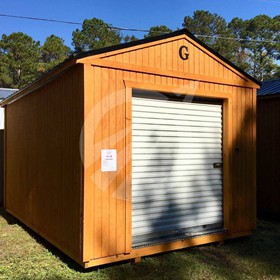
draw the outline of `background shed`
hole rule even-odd
[[[191,246],[213,242],[250,234],[256,225],[256,158],[256,90],[259,86],[258,82],[202,43],[185,29],[169,34],[81,54],[67,61],[32,85],[2,103],[6,107],[5,154],[5,208],[14,215],[85,267],[94,266]]]
[[[257,94],[257,112],[258,110],[257,119],[257,204],[258,214],[280,219],[280,174],[279,170],[280,152],[280,78],[263,82]]]
[[[0,108],[0,206],[4,205],[3,204],[3,197],[4,177],[4,108]],[[17,89],[4,88],[0,88],[0,102],[12,95],[14,93],[18,91]]]

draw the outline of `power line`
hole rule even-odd
[[[242,38],[226,37],[218,35],[210,35],[194,34],[194,36],[204,38],[222,39],[225,40],[244,41],[260,43],[269,43],[280,44],[280,41],[268,40],[264,40],[250,39]],[[80,25],[80,26],[84,23],[78,22],[67,21],[51,19],[34,17],[20,16],[16,15],[4,14],[0,14],[0,17],[5,17],[21,19],[50,22],[57,23],[67,24],[76,25]],[[123,31],[127,31],[140,32],[149,33],[150,31],[151,30],[132,28],[119,27],[113,26],[109,26],[109,29],[114,30]],[[169,32],[163,32],[159,31],[158,34],[164,34]]]
[[[23,16],[4,14],[0,14],[0,17],[7,17],[12,18],[23,19],[39,21],[44,21],[48,22],[59,23],[75,25],[81,25],[84,23],[78,22],[66,21],[62,20],[48,19],[44,18],[32,17]],[[129,31],[142,32],[149,32],[149,30],[132,28],[128,28],[111,26],[108,28],[115,30]]]
[[[209,38],[218,39],[232,40],[239,41],[258,42],[256,43],[278,43],[276,44],[280,43],[280,41],[268,40],[261,40],[253,39],[239,38],[229,37],[225,37],[217,35],[194,35],[197,37]]]
[[[1,17],[3,17],[15,18],[22,19],[32,20],[41,21],[45,21],[49,22],[60,23],[76,25],[82,25],[82,23],[76,22],[67,21],[59,20],[50,19],[42,18],[32,17],[22,16],[12,15],[4,14],[0,14]]]

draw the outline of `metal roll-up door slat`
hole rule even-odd
[[[151,210],[150,208],[146,209],[141,208],[135,209],[133,209],[133,215],[141,217],[143,217],[146,215],[157,213],[165,213],[166,209],[164,206],[160,206],[156,207],[153,207]],[[193,209],[193,205],[189,204],[185,204],[183,205],[177,205],[172,208],[173,207],[170,207],[168,213],[171,211],[184,211]],[[207,208],[211,210],[215,208],[215,209],[219,209],[221,206],[221,204],[219,202],[215,201],[211,201],[209,202],[208,203]],[[196,207],[205,209],[205,202],[203,203],[197,202],[196,205]]]
[[[217,138],[199,137],[185,137],[165,136],[158,136],[154,131],[154,135],[150,136],[137,136],[137,142],[164,143],[171,143],[176,145],[176,143],[181,143],[182,140],[184,144],[188,143],[206,143],[217,144],[221,144],[221,139]]]
[[[170,220],[166,221],[161,221],[158,219],[159,222],[153,224],[152,230],[149,224],[153,222],[154,221],[150,221],[140,222],[138,226],[135,226],[135,230],[134,231],[135,235],[146,234],[152,234],[167,231],[165,230],[181,231],[186,228],[188,228],[197,227],[199,223],[200,224],[204,225],[203,226],[220,223],[222,222],[222,216],[214,215],[215,216],[204,215],[203,218],[199,218],[193,219],[190,217],[188,217],[188,220],[185,218],[181,220],[175,219]]]
[[[171,149],[178,148],[182,148],[205,149],[211,149],[222,148],[221,145],[217,145],[217,143],[176,143],[176,146],[175,143],[171,146],[170,143],[157,143],[156,147],[161,148],[167,148]],[[136,142],[132,143],[132,148],[154,148],[155,146],[155,144],[151,142],[140,142],[134,141]]]
[[[184,203],[186,199],[190,199],[200,197],[200,198],[204,196],[207,197],[212,197],[212,199],[213,199],[222,195],[222,192],[219,190],[212,190],[214,191],[202,192],[182,193],[178,193],[174,194],[174,193],[161,194],[157,194],[157,192],[150,192],[152,197],[153,196],[154,196],[156,200],[161,201],[159,200],[168,202],[168,204],[172,203],[173,204],[177,204],[177,202]],[[136,196],[133,198],[135,203],[146,203],[148,207],[150,203],[151,205],[153,201],[154,200],[147,199],[147,196],[142,195],[144,196]]]
[[[221,230],[223,222],[223,203],[222,168],[213,168],[214,163],[222,164],[222,105],[211,104],[193,103],[145,98],[133,97],[132,102],[132,247],[145,246],[159,242],[167,242],[188,236],[197,233],[201,234],[214,230]]]
[[[156,124],[143,124],[134,122],[132,125],[132,131],[134,132],[138,130],[142,130],[163,131],[173,131],[178,132],[176,131],[185,132],[183,131],[192,132],[198,132],[202,133],[205,132],[218,133],[222,133],[222,128],[220,127],[214,127],[202,126],[198,127],[192,126],[186,126],[178,125],[174,124],[161,126]]]
[[[184,188],[170,188],[168,192],[168,195],[177,194],[182,196],[186,194],[186,192]],[[165,190],[161,188],[157,190],[150,190],[151,194],[157,196],[163,195],[165,194]],[[213,186],[211,190],[209,191],[206,190],[203,192],[210,193],[210,195],[220,193],[219,186]],[[134,198],[139,197],[146,197],[147,193],[148,192],[142,191],[133,192]],[[192,189],[190,190],[191,194],[197,193],[197,197],[198,195],[199,197],[202,192],[202,190],[198,189]]]
[[[186,108],[182,107],[183,108],[169,107],[164,109],[164,113],[170,115],[174,115],[176,114],[178,116],[182,115],[197,116],[205,116],[205,111],[201,111],[201,106],[194,110],[193,105],[188,107],[187,111]],[[162,112],[162,107],[154,106],[145,106],[145,104],[138,105],[134,104],[133,103],[134,109],[134,111],[141,112],[151,113],[152,110],[154,112],[152,113],[157,113],[161,114]],[[209,111],[208,109],[207,114],[210,117],[220,117],[220,113],[219,110],[215,110]]]
[[[165,165],[170,165],[168,166],[177,165],[185,165],[190,164],[188,165],[203,164],[209,164],[209,166],[214,162],[218,161],[219,159],[220,158],[206,159],[175,159],[175,160],[171,158],[169,159],[162,159],[159,161],[154,160],[156,159],[146,160],[138,160],[133,161],[132,166],[147,166],[152,165],[150,166]]]
[[[211,122],[196,121],[190,120],[177,120],[163,119],[152,118],[148,119],[144,117],[134,117],[136,116],[133,117],[135,125],[136,124],[155,124],[159,126],[172,125],[188,126],[201,127],[211,127],[215,128],[216,127],[221,128],[220,124],[219,123]]]
[[[205,114],[210,111],[219,112],[220,108],[215,105],[217,104],[206,104],[200,103],[180,102],[176,102],[167,100],[163,100],[146,98],[133,97],[132,101],[132,105],[149,107],[166,108],[170,108],[188,110],[198,110],[202,112],[204,111],[206,112]],[[139,104],[139,100],[141,100],[140,102]]]
[[[215,116],[197,115],[192,115],[170,114],[166,114],[166,112],[162,113],[149,112],[135,112],[135,110],[132,114],[132,117],[141,118],[159,119],[164,120],[172,120],[181,121],[182,119],[186,121],[194,121],[199,123],[203,122],[207,122],[212,123],[219,120],[219,116]]]
[[[206,186],[210,188],[213,186],[220,185],[222,185],[222,181],[220,180],[208,180],[202,181],[204,180],[196,181],[185,181],[185,180],[181,182],[179,181],[175,182],[171,180],[165,181],[166,183],[171,182],[172,182],[172,187],[176,187],[193,188],[203,188]],[[144,189],[145,190],[157,189],[161,187],[162,186],[162,182],[159,182],[159,181],[153,184],[152,183],[146,184],[141,183],[141,180],[139,185],[134,182],[133,189],[133,191],[142,190]]]
[[[212,205],[212,203],[216,203],[221,204],[223,203],[216,197],[204,197],[199,196],[197,197],[185,198],[181,198],[181,199],[177,201],[176,208],[181,206],[190,205],[192,208],[194,204],[198,204],[203,203],[206,207]],[[149,211],[155,209],[159,207],[165,207],[166,210],[166,201],[162,200],[150,200],[146,201],[151,207],[146,207],[145,203],[141,202],[145,200],[143,199],[137,202],[136,200],[132,207],[133,211],[135,209],[143,209]],[[173,207],[171,206],[176,204],[172,204],[168,206],[172,208]]]
[[[220,139],[221,135],[220,131],[215,133],[211,132],[194,132],[186,131],[188,132],[172,131],[154,131],[154,133],[153,137],[181,137],[192,138],[196,137],[199,138],[215,138]],[[149,133],[150,133],[150,131],[144,130],[134,130],[132,136],[146,136],[151,137]]]
[[[168,172],[170,171],[170,167],[168,166],[135,166],[133,167],[134,173],[145,172],[150,172],[157,171]],[[173,166],[172,170],[180,170],[184,171],[189,170],[201,170],[203,167],[203,170],[211,170],[214,168],[211,166],[208,165],[210,164],[202,164],[200,165],[188,165],[190,166],[181,165]]]
[[[176,171],[172,170],[169,172],[156,171],[154,172],[142,172],[134,173],[132,178],[135,179],[140,179],[144,177],[147,178],[155,178],[160,177],[162,178],[166,176],[171,177],[183,178],[184,179],[189,176],[196,175],[204,175],[208,176],[209,174],[209,177],[213,175],[219,175],[220,170],[216,169],[208,169],[206,170],[192,170],[180,171],[182,170]],[[167,174],[170,173],[169,175]]]
[[[183,177],[170,177],[170,176],[167,178],[144,178],[140,179],[140,180],[136,178],[134,180],[132,177],[132,185],[145,184],[145,185],[149,184],[158,183],[164,184],[162,183],[168,184],[166,183],[185,182],[191,181],[192,182],[203,180],[201,181],[208,180],[220,180],[221,178],[220,174],[217,175],[212,175],[210,176],[206,175],[202,176],[202,175],[189,176],[189,178]]]
[[[195,214],[196,215],[196,219],[201,218],[205,219],[204,218],[216,216],[215,212],[220,211],[222,207],[209,207],[210,212],[206,210],[205,207],[197,208],[194,207],[190,209],[182,209],[184,210],[174,208],[172,211],[167,211],[159,213],[159,212],[150,213],[150,214],[145,213],[145,215],[138,215],[134,220],[135,226],[140,225],[138,226],[142,226],[146,223],[151,221],[155,224],[165,224],[169,222],[174,223],[175,221],[186,222],[186,217],[190,217],[193,218]]]
[[[195,186],[185,187],[180,181],[180,184],[177,183],[167,186],[163,189],[164,188],[159,187],[159,184],[155,184],[155,187],[154,184],[151,188],[143,185],[138,186],[134,189],[132,193],[136,196],[140,196],[140,195],[144,196],[148,193],[146,193],[146,189],[148,189],[151,193],[152,194],[165,194],[169,195],[173,193],[182,193],[182,194],[186,193],[190,193],[201,192],[202,194],[207,191],[212,192],[219,190],[220,190],[221,184],[214,184],[216,185],[211,184],[202,186]]]
[[[175,153],[170,152],[168,153],[161,153],[159,156],[159,153],[152,153],[146,154],[148,153],[138,154],[134,154],[134,160],[152,160],[171,159],[169,158],[176,159],[201,159],[205,158],[210,159],[221,159],[221,154],[219,153],[209,153],[205,154],[197,153],[181,153],[183,152]]]

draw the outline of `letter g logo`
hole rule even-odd
[[[179,49],[179,55],[182,60],[187,60],[189,57],[188,47],[186,46],[181,46]]]

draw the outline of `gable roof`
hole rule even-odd
[[[105,55],[123,50],[125,51],[130,48],[139,46],[139,48],[143,45],[148,44],[152,44],[162,40],[174,38],[178,36],[184,35],[191,39],[214,56],[218,58],[223,62],[231,67],[259,87],[260,82],[241,69],[198,39],[196,36],[186,29],[182,29],[177,31],[153,37],[151,37],[131,42],[112,46],[99,49],[76,54],[73,55],[60,64],[41,76],[40,78],[28,86],[12,96],[1,102],[0,106],[4,106],[11,103],[25,95],[36,88],[41,84],[50,79],[54,77],[59,73],[78,63],[81,63],[82,60],[92,56]]]
[[[280,94],[280,78],[276,79],[274,79],[265,81],[261,83],[261,88],[257,90],[257,96],[261,97],[264,96],[268,96],[273,95]]]
[[[259,85],[261,84],[260,82],[227,59],[207,45],[200,40],[192,33],[187,29],[183,29],[179,30],[169,33],[165,34],[147,38],[127,43],[120,44],[95,50],[79,53],[73,56],[75,59],[79,59],[87,57],[101,54],[124,49],[131,47],[134,47],[140,45],[170,38],[182,35],[186,35],[187,36],[199,44],[213,54],[242,74],[255,83]]]

